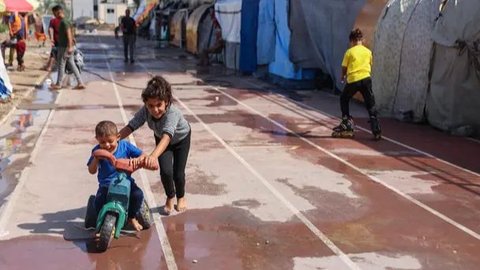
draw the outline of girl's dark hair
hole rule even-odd
[[[352,42],[362,41],[361,40],[363,39],[363,35],[362,31],[358,28],[357,28],[353,30],[352,30],[349,36],[349,40]]]
[[[165,101],[169,105],[172,99],[172,93],[171,86],[163,77],[159,76],[155,76],[147,83],[147,87],[142,91],[142,99],[145,103],[148,99],[153,98],[157,98],[160,100]]]

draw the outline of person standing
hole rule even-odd
[[[10,48],[9,56],[7,64],[4,65],[8,66],[12,66],[15,54],[15,50],[17,39],[16,39],[18,35],[24,35],[23,30],[25,29],[21,26],[24,26],[24,24],[21,17],[18,13],[19,12],[14,12],[10,15],[8,24],[9,30],[9,35],[10,39],[9,40],[2,43],[1,48],[2,56],[5,60],[5,52],[6,48]]]
[[[48,34],[49,38],[51,41],[51,50],[49,59],[47,63],[43,68],[43,70],[50,71],[51,71],[57,55],[58,39],[58,30],[60,22],[60,21],[56,16],[56,14],[61,7],[59,6],[55,6],[52,10],[54,17],[50,20],[48,28]]]
[[[54,14],[60,21],[58,32],[58,43],[57,54],[58,72],[57,83],[52,85],[50,88],[52,90],[58,90],[62,89],[62,81],[65,74],[65,68],[68,62],[74,74],[78,84],[72,89],[80,90],[85,88],[78,69],[74,62],[73,51],[74,53],[74,40],[70,22],[65,18],[64,9],[60,6],[56,6],[51,10],[55,9],[58,11]]]
[[[128,54],[130,55],[130,63],[134,63],[135,62],[134,57],[134,48],[136,40],[136,24],[135,20],[131,17],[130,16],[130,11],[128,8],[125,12],[125,16],[121,19],[120,28],[123,33],[124,53],[124,58],[125,56],[124,62],[128,62],[129,59]]]
[[[350,43],[350,47],[346,52],[342,64],[342,82],[346,79],[347,83],[340,97],[340,104],[342,115],[342,120],[340,124],[333,129],[332,137],[354,137],[354,123],[349,108],[349,103],[354,94],[359,91],[363,96],[365,105],[369,115],[369,120],[373,137],[377,140],[381,139],[381,130],[377,115],[377,111],[375,105],[375,98],[372,89],[371,71],[372,61],[372,53],[368,48],[363,45],[363,34],[361,30],[357,28],[351,32],[349,37]]]

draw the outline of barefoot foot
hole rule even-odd
[[[177,201],[176,210],[179,212],[184,212],[187,208],[186,201],[185,197],[181,197],[183,198],[178,198]]]
[[[136,218],[132,218],[128,220],[130,221],[129,222],[136,231],[140,231],[144,228],[143,227],[138,221]]]
[[[167,198],[164,208],[164,210],[165,214],[169,215],[172,211],[174,207],[174,202],[173,198]]]

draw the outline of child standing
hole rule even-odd
[[[349,37],[351,48],[346,51],[342,64],[342,82],[346,79],[347,83],[340,97],[340,102],[342,114],[342,120],[339,126],[335,127],[332,134],[333,137],[354,137],[354,124],[349,111],[349,101],[358,90],[364,98],[364,102],[369,114],[369,121],[371,125],[372,134],[376,140],[381,139],[381,131],[377,116],[377,112],[375,108],[375,100],[372,89],[371,73],[372,59],[372,52],[363,45],[363,35],[360,29],[352,30]]]
[[[120,132],[120,138],[125,138],[140,127],[146,122],[149,128],[153,130],[156,144],[155,148],[149,156],[145,157],[145,162],[147,166],[152,167],[154,163],[158,162],[160,166],[160,174],[162,183],[167,197],[164,209],[165,214],[170,214],[174,207],[174,198],[177,197],[177,203],[176,210],[179,212],[186,210],[185,189],[185,171],[190,145],[191,130],[190,126],[179,109],[172,104],[172,92],[170,84],[161,76],[156,76],[147,83],[147,87],[142,92],[142,98],[144,105],[134,116],[127,125]]]
[[[24,59],[24,55],[26,51],[26,43],[22,35],[17,35],[17,42],[15,46],[17,55],[17,63],[18,61],[17,71],[23,71],[25,70]]]
[[[133,166],[137,166],[143,158],[142,151],[127,141],[125,140],[119,140],[117,127],[112,121],[100,121],[95,128],[95,137],[98,143],[92,150],[92,154],[95,150],[102,149],[106,150],[113,154],[116,159],[125,158],[132,158]],[[117,179],[118,173],[114,166],[107,160],[97,158],[92,155],[87,162],[88,170],[92,175],[98,172],[97,179],[98,177],[99,187],[96,194],[95,203],[95,207],[98,214],[103,206],[106,202],[109,186],[112,180]],[[136,184],[134,179],[129,174],[128,177],[131,182],[130,201],[129,200],[128,219],[130,224],[138,231],[142,230],[143,228],[136,218],[136,216],[140,209],[143,202],[143,192]]]

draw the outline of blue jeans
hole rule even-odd
[[[137,186],[135,182],[131,182],[131,188],[129,201],[128,218],[134,218],[139,211],[141,207],[144,197],[142,190]],[[105,204],[107,199],[108,190],[108,186],[101,186],[97,191],[95,199],[95,207],[98,215]]]
[[[67,63],[73,72],[78,84],[83,84],[83,82],[80,76],[80,73],[74,61],[73,53],[69,55],[69,56],[65,58],[65,54],[68,48],[64,47],[58,47],[57,50],[57,58],[56,58],[58,65],[58,72],[57,85],[61,86],[62,82],[65,72],[65,68]]]

